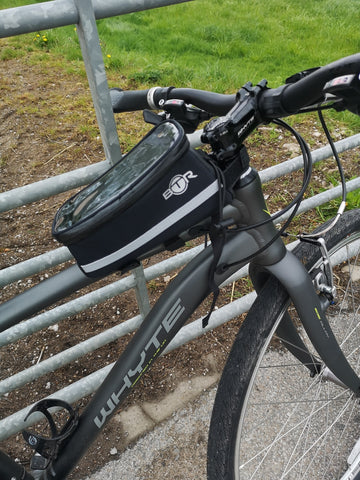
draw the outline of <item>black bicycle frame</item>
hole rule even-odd
[[[60,447],[59,453],[46,472],[46,479],[62,480],[74,467],[103,427],[114,414],[122,402],[143,375],[154,363],[197,307],[210,292],[209,285],[209,274],[213,257],[212,246],[206,248],[185,267],[172,282],[148,315],[80,417],[77,428]],[[335,375],[357,395],[360,391],[360,380],[348,363],[340,349],[327,321],[311,279],[302,263],[291,253],[287,251],[281,239],[277,239],[261,254],[255,255],[261,246],[269,244],[277,232],[271,221],[260,227],[229,235],[225,244],[220,261],[221,264],[238,263],[215,277],[218,286],[245,264],[242,260],[253,255],[255,283],[262,284],[264,273],[276,277],[283,285],[297,308],[301,320],[314,346],[325,363]],[[235,191],[235,199],[233,203],[243,223],[253,224],[269,218],[263,196],[259,177],[256,175],[253,181]],[[11,319],[8,307],[0,308],[0,316],[7,310],[7,318],[3,318],[3,324],[8,325],[17,321],[21,313],[17,310],[15,319]],[[76,272],[73,283],[74,291],[81,284],[92,283]],[[36,292],[38,299],[33,301],[39,306],[42,287],[38,284]],[[285,336],[290,336],[295,333],[284,323]],[[44,298],[49,292],[47,286],[42,292]],[[61,297],[61,292],[54,292],[53,297]],[[54,280],[53,284],[60,288],[60,282]],[[25,306],[24,310],[34,309],[34,307]],[[2,467],[0,463],[0,477],[2,478]]]

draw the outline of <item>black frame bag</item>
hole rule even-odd
[[[205,155],[191,148],[182,127],[176,121],[168,120],[156,126],[125,156],[96,180],[64,203],[56,214],[52,228],[53,236],[68,247],[85,274],[92,277],[103,276],[115,270],[126,270],[154,252],[177,246],[180,235],[212,214],[218,207],[218,197],[219,185],[215,170],[207,160]]]

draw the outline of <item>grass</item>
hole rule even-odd
[[[280,85],[288,75],[302,69],[323,64],[360,50],[360,42],[358,34],[358,5],[352,0],[275,0],[246,2],[242,0],[197,0],[193,2],[115,17],[98,21],[98,28],[105,59],[109,69],[118,71],[138,84],[152,83],[183,85],[196,88],[205,88],[217,91],[233,91],[249,80],[256,82],[266,77],[272,86]],[[48,49],[55,53],[64,54],[68,61],[80,60],[81,56],[73,25],[45,32],[34,32],[40,36],[28,35],[17,38],[24,48],[37,48]],[[1,4],[3,8],[32,3],[24,0],[2,0]]]
[[[328,63],[341,57],[360,51],[360,38],[358,34],[358,4],[352,0],[271,0],[265,2],[261,0],[197,0],[190,2],[101,20],[97,21],[101,47],[111,87],[126,84],[130,88],[145,88],[156,85],[168,85],[192,87],[222,92],[234,92],[249,80],[255,83],[266,77],[272,88],[284,83],[288,76],[303,69]],[[36,60],[47,61],[50,54],[67,72],[84,70],[75,25],[24,35],[5,40],[3,48],[0,39],[0,61],[27,56],[27,52],[37,52]],[[360,120],[351,113],[336,114],[336,119],[347,123],[351,131],[360,129]],[[33,3],[35,0],[1,0],[1,8],[8,8]]]
[[[340,198],[332,200],[327,203],[315,208],[322,221],[325,221],[332,218],[336,215],[341,202]],[[355,190],[347,193],[346,200],[346,206],[347,210],[358,209],[360,208],[360,188]],[[333,182],[334,186],[338,185],[338,182]]]
[[[265,2],[261,0],[197,0],[192,2],[105,19],[98,21],[99,36],[111,86],[119,85],[119,77],[126,78],[133,88],[144,88],[155,85],[185,86],[223,92],[234,92],[249,80],[255,83],[265,77],[272,88],[282,84],[289,75],[307,68],[325,64],[342,57],[360,51],[360,39],[358,33],[358,4],[352,0],[271,0]],[[0,51],[0,59],[4,60],[24,56],[30,51],[38,50],[45,60],[48,52],[58,57],[69,72],[82,58],[74,25],[12,38]],[[358,130],[360,121],[352,114],[340,114],[337,118],[348,123],[351,128]],[[8,8],[33,3],[35,0],[1,0],[1,8]]]

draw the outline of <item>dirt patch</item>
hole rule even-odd
[[[75,65],[71,74],[67,73],[48,55],[46,59],[35,52],[25,59],[11,59],[0,63],[0,170],[0,189],[5,191],[80,167],[103,160],[103,151],[86,79],[81,69]],[[138,314],[134,293],[130,291],[60,323],[3,348],[0,352],[1,371],[0,378],[3,379]],[[156,368],[148,373],[126,403],[125,407],[135,402],[155,401],[175,389],[180,382],[195,376],[212,374],[221,371],[235,335],[241,323],[241,318],[236,319],[160,359]],[[51,223],[56,210],[71,193],[66,193],[3,213],[0,218],[0,268],[4,268],[58,247],[51,236]],[[0,414],[2,418],[116,360],[131,334],[81,358],[53,374],[48,375],[0,398]],[[274,127],[263,127],[248,143],[255,165],[259,170],[268,166],[274,161],[283,161],[298,154],[299,150],[289,135]],[[99,440],[71,477],[77,480],[92,472],[111,459],[111,451],[115,446],[120,452],[124,433],[114,423],[110,423]],[[287,177],[281,187],[275,182],[265,187],[271,212],[285,205],[299,189],[302,174],[292,174]],[[117,120],[123,150],[127,151],[148,129],[138,114],[122,114]],[[0,294],[3,302],[59,269],[54,269],[4,287]],[[17,435],[1,443],[0,447],[26,465],[30,455]],[[302,123],[301,130],[314,149],[324,144],[324,138],[316,122],[312,119]],[[223,290],[217,305],[227,303],[251,288],[246,281],[239,281],[233,286]],[[152,305],[170,280],[166,276],[153,280],[148,287]],[[350,153],[343,156],[345,170],[352,176],[360,173],[358,160]],[[316,188],[329,186],[328,172],[329,167],[318,167],[315,174]],[[293,230],[298,231],[303,223],[313,222],[315,217],[313,213],[301,218]],[[110,76],[109,84],[126,87],[126,80]],[[195,314],[197,318],[208,310],[211,300],[207,300]],[[337,136],[345,135],[345,131],[338,127]],[[156,257],[152,262],[165,258],[167,253]],[[87,403],[85,398],[77,405],[81,408]],[[119,277],[113,274],[104,284]]]

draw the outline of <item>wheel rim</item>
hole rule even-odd
[[[322,375],[310,379],[308,370],[278,344],[268,341],[262,350],[247,392],[237,434],[234,463],[236,480],[248,480],[254,478],[263,480],[308,478],[317,479],[340,479],[347,466],[346,460],[355,442],[360,436],[360,405],[352,393],[330,381],[321,381]],[[360,372],[360,310],[360,261],[359,257],[360,243],[360,233],[356,233],[345,239],[329,252],[333,263],[338,265],[334,270],[335,282],[338,286],[339,305],[328,310],[329,322],[350,363],[356,372]],[[351,250],[351,258],[349,263],[340,263],[342,254]],[[273,327],[272,337],[285,310],[286,306]],[[318,267],[319,261],[313,268]]]

